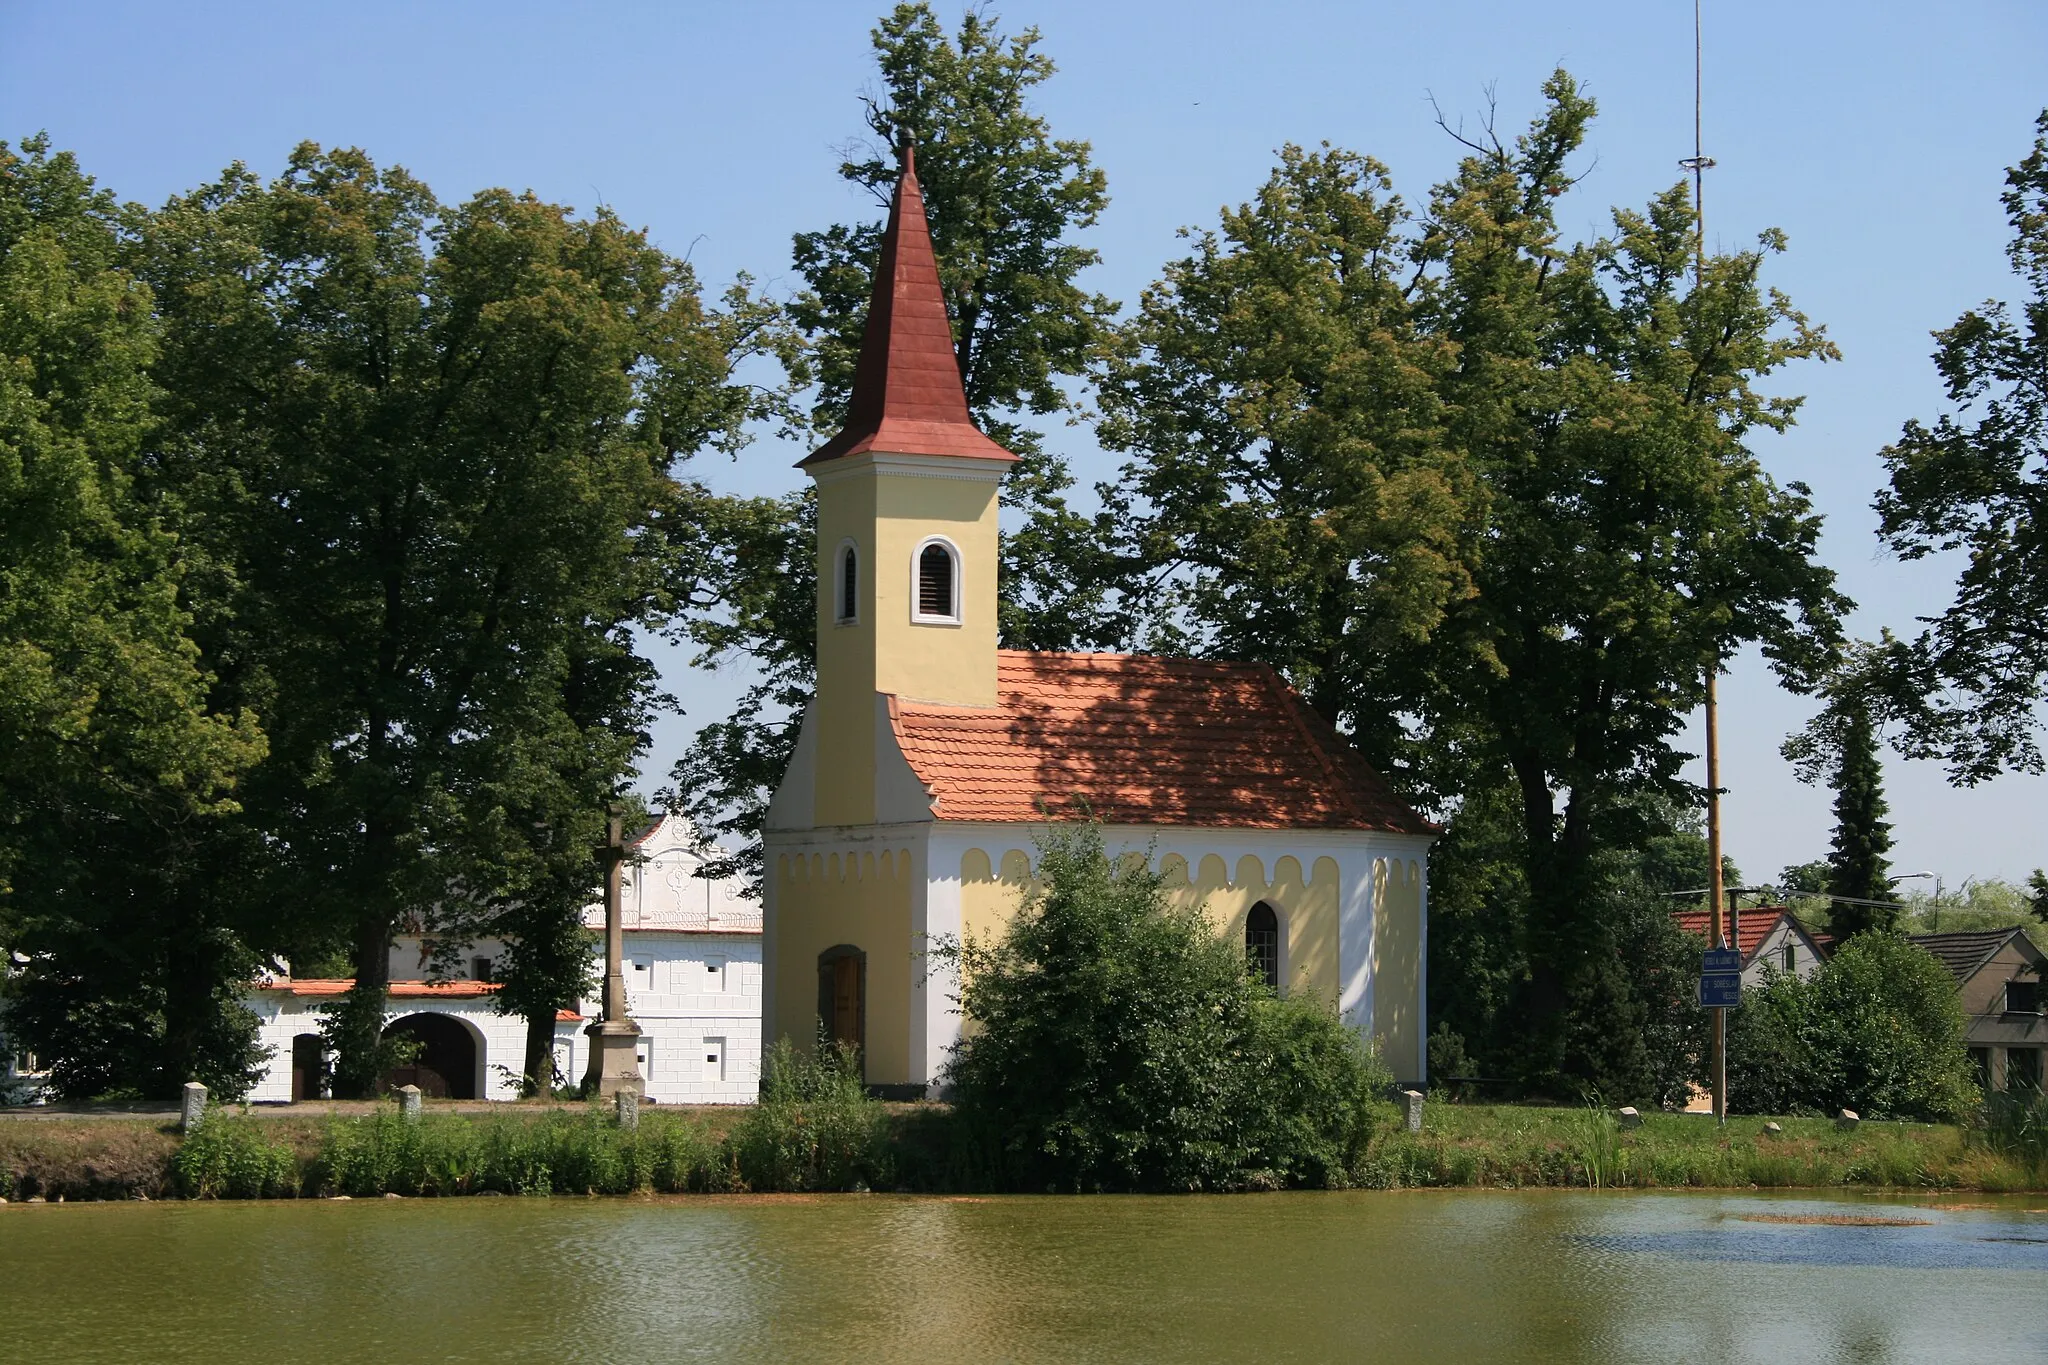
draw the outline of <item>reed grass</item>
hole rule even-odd
[[[878,1105],[844,1075],[783,1073],[788,1080],[746,1111],[714,1114],[642,1110],[637,1130],[621,1129],[607,1109],[534,1110],[520,1105],[482,1116],[429,1109],[417,1123],[404,1122],[394,1105],[361,1117],[308,1120],[303,1114],[217,1111],[182,1142],[147,1120],[0,1121],[0,1198],[255,1197],[319,1196],[595,1195],[903,1189],[966,1192],[995,1188],[972,1142],[942,1105]],[[1820,1119],[1780,1119],[1781,1134],[1766,1134],[1761,1118],[1735,1117],[1724,1128],[1705,1115],[1645,1114],[1640,1128],[1624,1129],[1607,1109],[1430,1102],[1422,1132],[1382,1131],[1351,1179],[1366,1187],[1701,1189],[1867,1188],[2012,1193],[2048,1190],[2044,1106],[1989,1111],[1979,1127],[1868,1122],[1847,1133]]]
[[[1388,1133],[1375,1145],[1366,1182],[1384,1187],[1811,1188],[1854,1186],[1899,1189],[2040,1190],[2048,1187],[2048,1169],[1994,1138],[1990,1130],[1915,1123],[1865,1123],[1852,1131],[1840,1131],[1828,1120],[1784,1118],[1778,1135],[1764,1132],[1765,1119],[1743,1117],[1718,1126],[1708,1115],[1646,1114],[1640,1128],[1622,1129],[1613,1114],[1596,1106],[1568,1109],[1435,1103],[1429,1106],[1421,1133]]]

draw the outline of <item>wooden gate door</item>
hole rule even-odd
[[[324,1066],[324,1045],[321,1036],[316,1034],[301,1034],[294,1037],[292,1047],[292,1101],[297,1102],[320,1099]]]
[[[832,1013],[831,1030],[834,1041],[860,1048],[864,1042],[863,1035],[862,962],[851,954],[835,959],[832,964]]]

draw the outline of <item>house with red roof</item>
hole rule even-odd
[[[761,1047],[761,908],[736,882],[698,876],[703,860],[695,831],[683,817],[670,815],[630,839],[621,877],[624,972],[629,1012],[641,1029],[636,1045],[644,1098],[655,1103],[734,1104],[751,1102],[757,1096]],[[496,1009],[495,966],[506,949],[500,942],[438,943],[417,932],[397,934],[390,950],[385,1033],[416,1045],[413,1060],[383,1077],[386,1088],[415,1083],[432,1098],[515,1100],[525,1058],[527,1022]],[[353,986],[350,979],[296,977],[287,971],[265,975],[247,997],[270,1057],[249,1098],[258,1103],[285,1103],[323,1097],[332,1061],[320,1031],[321,1010]],[[592,935],[592,997],[557,1013],[551,1044],[557,1085],[573,1085],[584,1076],[590,1055],[586,1027],[601,1014],[595,992],[603,970],[602,944]],[[584,927],[602,933],[605,921],[602,903],[585,907]]]
[[[1276,990],[1318,992],[1379,1048],[1401,1080],[1425,1080],[1426,851],[1437,833],[1266,663],[1001,650],[997,633],[998,492],[1015,457],[975,427],[967,404],[913,158],[907,150],[884,234],[845,428],[800,465],[816,482],[818,539],[817,690],[764,825],[764,1031],[807,1048],[820,1032],[860,1048],[870,1085],[888,1094],[925,1095],[938,1085],[960,1029],[952,982],[924,959],[926,943],[997,933],[1031,886],[1034,833],[1052,819],[1098,819],[1110,850],[1151,856],[1174,894],[1201,902],[1219,931],[1238,939]]]
[[[1827,955],[1827,944],[1810,931],[1787,906],[1758,906],[1738,910],[1733,921],[1723,920],[1732,945],[1741,951],[1742,983],[1745,988],[1761,985],[1767,971],[1804,978],[1816,972]],[[1705,909],[1674,912],[1672,918],[1680,929],[1704,941],[1710,937],[1709,913]]]

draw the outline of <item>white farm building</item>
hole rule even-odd
[[[639,1058],[647,1100],[660,1104],[735,1104],[752,1102],[757,1094],[761,1053],[761,908],[734,882],[701,878],[690,826],[678,817],[665,817],[632,841],[622,874],[623,954],[629,1013],[642,1029]],[[387,1027],[421,1043],[418,1059],[392,1082],[417,1084],[429,1095],[463,1099],[515,1099],[525,1044],[525,1021],[493,1010],[492,961],[502,946],[488,941],[469,946],[453,976],[430,978],[424,941],[417,935],[397,938],[392,949]],[[320,1005],[348,990],[349,980],[273,977],[256,986],[248,1002],[261,1021],[260,1042],[271,1049],[267,1071],[249,1097],[256,1103],[285,1103],[321,1096],[328,1068],[319,1033]],[[594,996],[557,1016],[555,1043],[557,1083],[574,1085],[581,1078],[589,1056],[584,1029],[601,1014]],[[585,910],[585,925],[601,934],[605,914],[600,903]],[[593,941],[593,954],[601,980],[602,941]]]

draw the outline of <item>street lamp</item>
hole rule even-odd
[[[1888,885],[1894,886],[1906,880],[1931,879],[1935,884],[1929,928],[1938,931],[1941,893],[1941,880],[1938,873],[1931,871],[1919,871],[1895,876],[1888,879]]]

